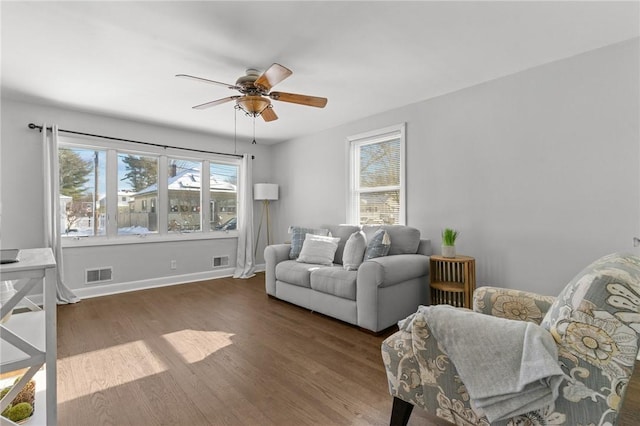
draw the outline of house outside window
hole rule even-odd
[[[227,231],[236,229],[237,209],[237,198],[235,195],[235,189],[238,184],[239,169],[237,165],[210,163],[210,177],[211,181],[210,190],[210,230],[220,230]]]
[[[379,225],[406,224],[405,203],[405,123],[402,124],[348,137],[350,156],[349,160],[350,168],[350,193],[347,213],[350,223],[362,225],[370,224]]]
[[[219,155],[202,153],[187,158],[167,155],[165,150],[151,147],[144,151],[126,142],[103,144],[98,141],[67,137],[61,139],[59,144],[61,217],[65,238],[65,245],[81,244],[89,240],[93,244],[107,243],[111,239],[126,242],[133,237],[169,238],[171,234],[190,234],[195,238],[222,235],[221,225],[227,224],[224,235],[229,236],[228,230],[235,231],[240,160]],[[200,184],[209,181],[209,191],[203,191]],[[211,205],[210,209],[202,210],[201,205]]]
[[[173,158],[169,158],[169,172],[167,178],[167,182],[169,197],[169,232],[197,232],[201,230],[201,217],[200,212],[201,190],[201,178],[202,162],[187,159]]]

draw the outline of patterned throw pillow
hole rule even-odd
[[[345,270],[357,270],[360,265],[363,261],[364,256],[367,246],[365,235],[361,230],[350,235],[345,245],[342,259],[343,261],[343,266]]]
[[[379,229],[375,233],[371,239],[368,243],[364,258],[364,260],[368,260],[374,258],[386,256],[389,252],[390,247],[391,243],[390,238],[387,232],[383,229]]]
[[[306,234],[311,234],[318,235],[327,236],[329,233],[328,229],[304,228],[306,227],[291,226],[289,232],[292,235],[291,240],[291,245],[289,257],[291,259],[297,259],[302,249],[303,243],[305,239]]]
[[[307,233],[304,240],[302,249],[297,259],[298,262],[331,266],[337,249],[340,238],[316,235]]]

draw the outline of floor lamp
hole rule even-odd
[[[278,190],[279,188],[277,184],[263,183],[254,184],[254,200],[263,201],[263,206],[256,240],[254,256],[257,256],[257,249],[264,217],[266,211],[266,223],[267,245],[271,245],[270,230],[270,220],[269,211],[270,201],[278,200]]]

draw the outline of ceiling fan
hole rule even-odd
[[[178,77],[226,87],[230,89],[239,91],[242,95],[235,95],[194,106],[193,109],[204,109],[235,100],[236,106],[252,117],[260,116],[267,122],[278,119],[270,100],[274,100],[321,108],[325,107],[328,98],[282,92],[271,92],[272,87],[290,76],[293,72],[282,65],[275,63],[261,74],[258,70],[250,68],[246,70],[246,75],[239,77],[235,84],[229,84],[184,74],[175,75]]]

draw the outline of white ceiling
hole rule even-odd
[[[639,2],[562,2],[484,2],[390,2],[374,1],[342,2],[244,2],[189,1],[137,2],[1,2],[1,87],[3,96],[48,103],[110,115],[192,129],[218,135],[232,136],[235,128],[233,102],[205,110],[192,110],[195,105],[236,94],[232,90],[173,77],[180,72],[232,84],[249,67],[265,70],[274,61],[293,69],[293,75],[278,85],[274,90],[328,97],[328,105],[324,110],[274,101],[279,120],[269,123],[255,121],[258,143],[273,143],[332,127],[600,47],[639,36]],[[238,136],[251,138],[253,120],[238,114]]]

